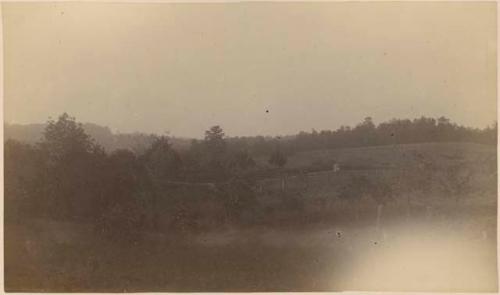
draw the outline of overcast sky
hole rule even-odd
[[[265,3],[201,4],[7,3],[2,4],[3,12],[5,81],[5,121],[13,123],[43,122],[65,111],[82,121],[105,125],[116,131],[170,132],[178,136],[201,137],[205,129],[216,124],[222,125],[228,135],[284,135],[312,129],[335,129],[342,125],[353,125],[370,115],[376,123],[390,119],[444,115],[461,124],[482,128],[496,120],[496,3],[451,2],[445,3],[416,2],[338,3]]]

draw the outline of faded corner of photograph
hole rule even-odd
[[[410,292],[497,292],[497,2],[297,2],[181,3],[18,2],[2,3],[4,74],[4,277],[6,292],[290,292],[349,291]]]

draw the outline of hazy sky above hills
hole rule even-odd
[[[120,131],[169,132],[178,136],[200,137],[210,125],[220,124],[228,135],[267,135],[292,134],[302,130],[336,129],[341,125],[352,125],[371,115],[376,123],[396,117],[407,118],[444,115],[461,124],[482,128],[496,120],[496,3],[451,2],[445,3],[380,3],[343,3],[134,4],[74,3],[3,3],[5,86],[4,119],[12,123],[38,123],[66,111],[82,122],[93,122]]]

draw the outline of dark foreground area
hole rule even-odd
[[[496,217],[493,208],[475,208],[458,216],[443,218],[426,218],[422,216],[408,218],[392,218],[377,229],[370,220],[348,221],[334,225],[324,223],[278,227],[228,228],[195,234],[167,233],[147,233],[121,240],[100,237],[85,225],[34,220],[20,225],[7,225],[5,233],[5,275],[6,291],[23,292],[37,291],[56,292],[114,292],[151,291],[203,292],[224,291],[335,291],[345,290],[491,292],[496,291]]]

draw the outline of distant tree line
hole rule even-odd
[[[451,122],[449,118],[441,117],[436,119],[425,117],[414,119],[395,119],[375,125],[371,117],[367,117],[354,127],[342,126],[336,130],[327,130],[306,132],[302,131],[298,135],[281,137],[235,137],[227,139],[231,146],[248,149],[253,155],[268,155],[274,152],[276,145],[280,144],[286,153],[290,153],[324,149],[357,147],[383,145],[435,142],[466,142],[493,145],[497,145],[497,122],[483,129],[465,127]]]
[[[466,127],[457,124],[444,117],[436,118],[423,117],[414,119],[393,119],[376,125],[371,118],[367,117],[364,121],[353,127],[343,126],[335,130],[328,130],[305,132],[303,131],[295,135],[279,136],[265,136],[237,137],[224,136],[228,151],[236,151],[243,150],[254,156],[269,156],[276,151],[277,146],[288,155],[297,152],[324,149],[412,143],[437,142],[465,142],[496,145],[497,124],[495,123],[482,129]],[[120,149],[129,149],[136,153],[142,153],[154,142],[158,135],[138,132],[132,133],[113,133],[109,128],[90,123],[81,124],[85,132],[94,138],[99,145],[109,152]],[[43,131],[47,124],[16,125],[12,124],[5,124],[5,138],[33,144],[43,138]],[[196,145],[203,141],[169,136],[169,141],[172,147],[179,151],[185,151],[190,149],[192,145]]]

